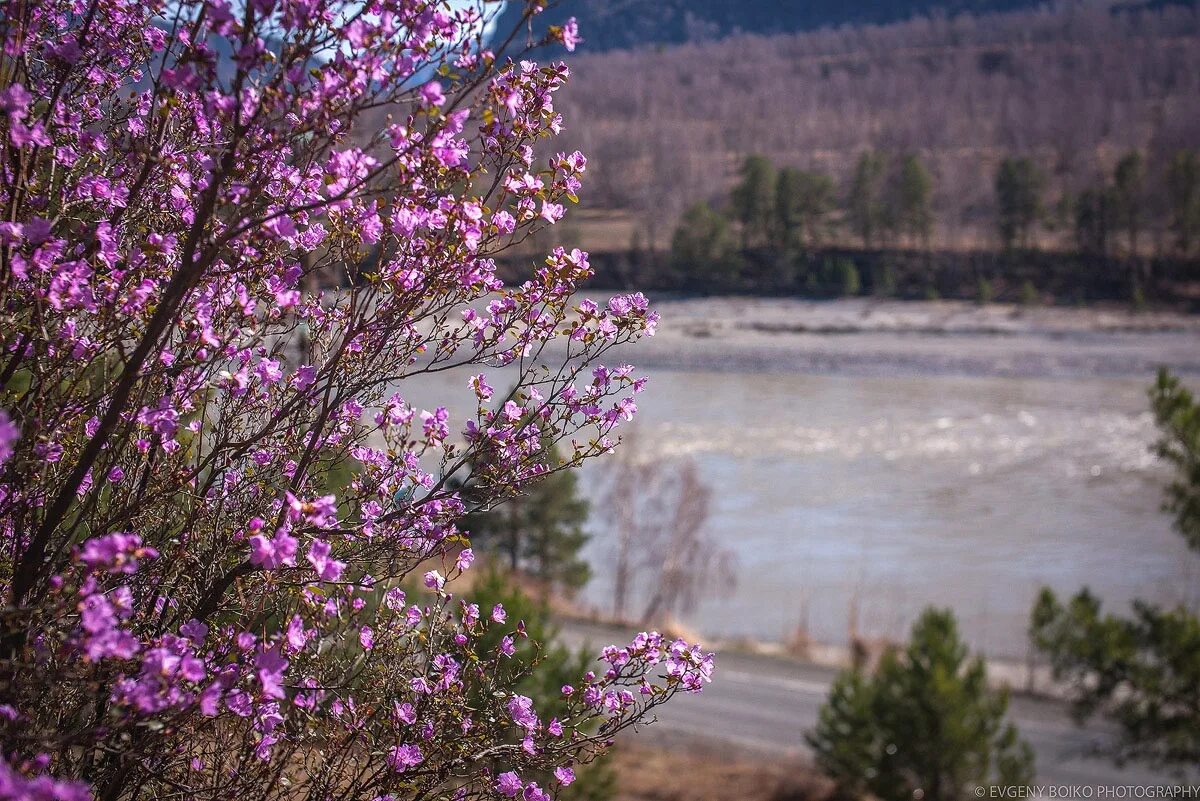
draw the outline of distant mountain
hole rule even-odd
[[[587,0],[586,0],[565,0],[538,18],[538,27],[560,23],[572,15],[578,18],[586,42],[585,51],[591,53],[607,50],[656,46],[717,39],[736,33],[773,34],[792,33],[845,25],[882,24],[939,13],[951,15],[966,13],[978,14],[1043,6],[1044,0]],[[520,3],[510,2],[499,21],[498,30],[507,31],[520,19]]]

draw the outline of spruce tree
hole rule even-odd
[[[828,175],[798,170],[793,168],[784,168],[779,173],[776,186],[775,224],[777,246],[786,249],[802,245],[810,248],[819,246],[827,233],[828,218],[835,205],[833,181]]]
[[[534,707],[545,720],[567,720],[570,714],[570,705],[560,689],[565,685],[573,684],[596,663],[589,646],[573,650],[561,644],[559,628],[553,623],[549,607],[522,590],[510,576],[493,566],[485,569],[469,592],[469,599],[478,606],[482,617],[489,618],[497,604],[504,610],[507,626],[494,626],[480,638],[478,648],[486,650],[500,648],[502,637],[522,622],[526,636],[513,638],[510,661],[514,674],[524,674],[513,686],[514,692],[532,698]],[[574,765],[576,781],[560,791],[559,801],[605,801],[616,796],[616,774],[605,757],[586,765]],[[543,786],[552,786],[554,777],[548,773],[530,778],[538,778]],[[484,699],[470,698],[468,702],[483,705]]]

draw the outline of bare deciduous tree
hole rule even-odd
[[[735,558],[730,550],[720,547],[707,524],[711,514],[712,490],[701,478],[695,462],[690,459],[672,459],[652,455],[638,439],[627,437],[621,452],[624,457],[614,461],[608,471],[603,497],[599,506],[615,536],[613,616],[622,620],[634,599],[644,605],[638,620],[643,624],[692,610],[704,594],[721,594],[731,589],[735,581]],[[653,587],[653,591],[643,597],[637,591],[638,587]]]

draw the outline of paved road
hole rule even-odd
[[[815,723],[836,671],[769,657],[728,653],[718,654],[716,680],[699,695],[679,697],[660,710],[657,724],[642,731],[641,737],[689,738],[727,745],[770,757],[796,757],[810,754],[802,737]],[[1034,748],[1039,783],[1058,785],[1086,785],[1108,787],[1131,785],[1174,784],[1169,777],[1142,767],[1117,768],[1106,759],[1090,755],[1111,736],[1111,731],[1098,724],[1081,729],[1072,722],[1063,703],[1014,695],[1009,711],[1021,734]],[[562,637],[568,644],[599,646],[626,640],[625,631],[590,624],[572,623],[563,626]]]

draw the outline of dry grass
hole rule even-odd
[[[766,759],[713,746],[651,746],[635,743],[621,745],[612,759],[619,778],[618,801],[824,801],[832,796],[832,784],[809,765],[797,760]]]

